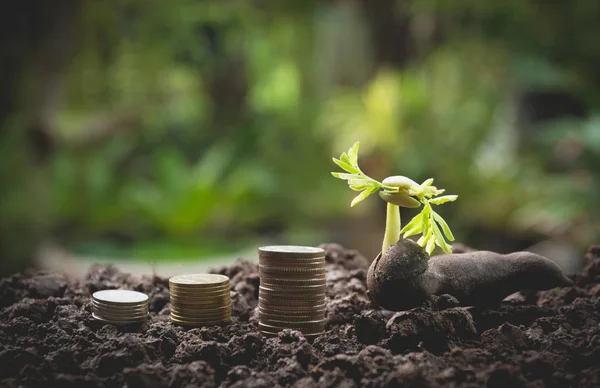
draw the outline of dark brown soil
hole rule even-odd
[[[298,331],[284,331],[276,338],[264,338],[257,330],[255,313],[259,280],[256,265],[243,261],[217,271],[231,277],[234,322],[229,326],[186,329],[174,326],[169,321],[168,281],[159,277],[137,279],[108,267],[94,267],[82,282],[71,282],[58,275],[38,272],[15,275],[0,281],[0,386],[84,386],[88,387],[103,386],[173,386],[298,387],[321,386],[493,387],[600,387],[600,245],[590,248],[585,269],[572,287],[513,297],[494,309],[459,308],[453,296],[445,295],[422,307],[399,313],[375,310],[366,295],[367,260],[355,252],[330,243],[324,246],[327,252],[328,332],[310,344]],[[117,327],[96,322],[91,318],[90,295],[95,290],[121,287],[147,292],[151,298],[149,322],[141,327]]]

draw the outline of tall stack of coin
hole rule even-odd
[[[92,316],[96,319],[103,322],[117,325],[121,325],[139,323],[146,321],[148,314],[148,296],[144,293],[128,290],[103,290],[95,292],[92,296]]]
[[[228,323],[231,319],[231,309],[230,288],[229,277],[217,274],[192,274],[188,275],[182,275],[169,278],[171,306],[170,304],[171,318],[172,322],[180,325],[197,327],[201,326]]]
[[[302,332],[307,339],[313,339],[324,332],[326,307],[325,296],[325,261],[324,250],[320,248],[296,246],[267,246],[258,248],[259,256],[259,273],[260,279],[258,311],[259,315],[259,328],[264,335],[274,335],[286,328],[298,330]]]

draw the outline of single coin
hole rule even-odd
[[[323,332],[312,334],[308,334],[302,333],[305,338],[310,341],[314,340],[315,339],[319,336],[325,334],[324,330]],[[283,329],[281,329],[277,332],[273,332],[262,330],[259,331],[265,336],[268,337],[277,337],[279,334]]]
[[[217,315],[203,316],[192,316],[182,315],[171,312],[169,316],[173,319],[194,322],[205,322],[222,321],[231,320],[231,313],[226,313]]]
[[[187,284],[169,283],[169,290],[178,290],[190,292],[214,291],[229,290],[230,286],[229,280],[225,283],[211,284]]]
[[[259,268],[266,272],[274,271],[275,272],[279,272],[299,274],[312,273],[316,272],[317,273],[323,272],[326,270],[325,266],[321,265],[310,267],[291,267],[275,266],[269,265],[259,264]]]
[[[120,312],[131,312],[148,311],[148,306],[147,304],[140,306],[116,306],[103,304],[97,303],[99,302],[92,301],[92,309],[103,309],[111,311]]]
[[[325,315],[327,311],[326,307],[302,309],[302,310],[291,309],[285,310],[270,308],[265,308],[259,305],[258,308],[258,312],[261,313],[273,315],[290,316],[298,315],[299,316],[305,316],[310,315],[314,316]]]
[[[273,319],[282,319],[280,320],[292,319],[297,320],[301,319],[310,318],[310,320],[317,320],[324,319],[326,314],[326,310],[312,311],[293,312],[293,313],[283,311],[279,311],[267,310],[259,308],[258,311],[258,317],[264,316]]]
[[[287,286],[289,287],[281,286],[276,286],[260,284],[259,289],[261,290],[265,290],[268,292],[281,292],[301,294],[310,293],[325,293],[326,289],[326,284],[318,285],[301,286],[295,287]]]
[[[262,319],[258,322],[262,324],[280,328],[287,328],[312,332],[319,332],[324,330],[325,323],[313,324],[313,323],[290,321],[279,321],[266,319]]]
[[[268,295],[272,295],[276,297],[289,297],[293,298],[318,297],[324,298],[326,294],[325,295],[325,290],[320,290],[294,291],[275,291],[271,289],[267,288],[259,288],[259,294]]]
[[[279,287],[284,286],[297,287],[315,285],[313,286],[326,285],[326,280],[325,276],[321,276],[315,277],[298,279],[267,276],[261,276],[260,280],[260,284],[269,288],[279,286]]]
[[[326,308],[326,303],[317,304],[313,304],[305,306],[292,305],[288,304],[276,304],[270,303],[264,300],[259,300],[258,307],[264,310],[275,311],[314,311]]]
[[[271,258],[259,258],[259,265],[263,265],[281,267],[288,268],[303,268],[324,267],[326,266],[326,262],[324,258],[310,259],[304,259],[300,260],[296,259],[290,260]]]
[[[226,296],[210,298],[189,298],[177,296],[171,297],[170,301],[173,304],[177,304],[184,305],[184,304],[200,306],[223,305],[230,303],[231,299],[229,295]]]
[[[206,315],[198,314],[180,314],[176,312],[171,311],[170,315],[175,318],[180,320],[201,321],[218,321],[227,320],[231,318],[231,312],[225,312],[218,314],[209,314],[211,315],[205,314]]]
[[[223,306],[215,308],[206,309],[190,308],[183,308],[176,306],[170,306],[170,311],[182,315],[194,314],[199,315],[199,314],[203,315],[218,314],[231,311],[231,305],[226,305],[228,306]]]
[[[186,275],[180,275],[169,278],[169,282],[170,286],[174,285],[176,286],[192,288],[196,288],[215,287],[213,286],[228,284],[230,279],[227,276],[218,274],[188,274]]]
[[[171,322],[174,324],[181,326],[192,327],[198,327],[209,326],[222,325],[229,324],[230,320],[223,321],[205,322],[197,322],[184,320],[180,320],[172,318],[171,317]]]
[[[299,246],[285,245],[283,246],[267,246],[259,247],[258,250],[259,256],[268,257],[275,257],[298,258],[312,258],[317,257],[324,256],[325,252],[323,249],[315,247]]]
[[[119,305],[135,305],[143,303],[148,301],[148,296],[145,294],[140,292],[128,290],[122,290],[104,290],[93,293],[92,299],[98,302],[110,305],[110,304]]]
[[[313,316],[309,315],[302,315],[304,316],[297,315],[287,316],[279,315],[275,315],[260,313],[258,316],[260,321],[264,323],[269,323],[269,321],[276,322],[293,322],[300,323],[305,322],[325,319],[324,314],[316,315]]]
[[[224,300],[231,298],[229,292],[225,294],[203,295],[185,295],[173,293],[169,295],[172,300],[187,300],[195,302],[200,302],[200,303],[204,302]]]
[[[325,276],[326,272],[325,268],[305,269],[296,269],[298,268],[290,269],[291,268],[282,269],[271,267],[267,269],[263,266],[259,266],[259,275],[262,277],[266,276],[271,277],[291,278],[298,279],[303,279],[313,277],[321,277]]]
[[[267,301],[273,302],[284,301],[304,301],[309,302],[313,304],[318,303],[324,303],[325,299],[325,294],[294,294],[272,293],[266,292],[262,290],[259,290],[259,297]]]
[[[276,294],[259,291],[259,300],[261,299],[269,303],[275,304],[283,302],[285,303],[289,302],[296,303],[298,306],[297,302],[305,302],[308,304],[321,304],[325,303],[325,294],[307,295],[285,294]]]
[[[279,331],[283,329],[289,329],[298,330],[304,333],[312,334],[322,332],[324,331],[324,324],[314,325],[299,325],[295,326],[289,325],[272,325],[263,323],[259,321],[258,325],[260,330],[265,330],[270,332],[274,332]]]
[[[133,321],[146,320],[148,316],[148,314],[143,314],[132,316],[125,316],[115,315],[105,314],[97,312],[94,312],[95,315],[100,318],[106,320],[114,322],[126,322]]]
[[[107,308],[95,306],[93,306],[92,309],[95,312],[102,314],[107,313],[107,314],[122,315],[135,315],[148,314],[148,309],[140,309],[128,311],[124,310],[120,310]]]
[[[92,317],[97,320],[106,323],[117,325],[124,325],[129,324],[140,323],[146,321],[147,318],[145,318],[137,320],[109,320],[97,315],[94,313],[92,313]]]
[[[273,308],[283,309],[287,308],[294,309],[301,309],[299,308],[307,309],[311,309],[320,308],[326,304],[321,301],[315,301],[311,300],[307,301],[297,300],[286,300],[278,299],[280,300],[268,299],[259,296],[259,306],[265,309],[272,307]]]
[[[230,289],[228,287],[223,289],[218,290],[206,289],[183,290],[176,288],[171,288],[169,292],[171,294],[193,297],[206,297],[223,295],[227,295],[230,293]]]

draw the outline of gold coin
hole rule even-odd
[[[325,255],[325,251],[321,248],[314,247],[300,246],[285,245],[283,246],[264,246],[258,248],[258,252],[259,256],[268,257],[275,257],[298,258],[309,258],[320,257]]]
[[[231,305],[227,305],[229,306],[224,306],[216,308],[206,309],[186,309],[173,306],[170,307],[171,312],[175,313],[179,315],[201,315],[222,314],[226,312],[231,312]]]
[[[170,294],[175,294],[191,296],[214,295],[220,295],[229,294],[230,290],[230,287],[224,287],[217,289],[208,288],[192,289],[183,289],[179,287],[171,287],[169,291]]]
[[[324,267],[326,266],[326,262],[324,258],[301,260],[296,260],[298,259],[290,260],[270,258],[259,258],[259,265],[273,266],[278,267],[289,268],[307,268]]]
[[[312,293],[325,293],[326,289],[326,284],[318,285],[291,287],[278,286],[266,285],[262,284],[259,286],[259,290],[265,290],[268,292],[280,292],[301,294]]]
[[[185,317],[177,315],[171,314],[170,316],[171,320],[178,321],[182,321],[199,324],[225,322],[231,321],[231,316],[229,315],[222,316],[202,317]]]
[[[305,292],[281,291],[276,291],[266,288],[259,288],[259,295],[267,296],[280,297],[288,297],[292,299],[305,298],[319,298],[317,297],[324,298],[325,296],[325,291],[317,290],[312,290]]]
[[[199,322],[204,322],[223,321],[230,320],[232,315],[228,313],[224,314],[205,316],[186,316],[178,314],[171,312],[170,317],[174,319],[182,321]]]
[[[294,305],[283,303],[278,304],[272,303],[268,301],[263,300],[259,300],[258,307],[264,310],[283,311],[312,311],[327,308],[326,303],[321,303],[305,305],[306,306],[300,305]]]
[[[271,278],[294,279],[302,280],[321,279],[325,279],[326,274],[326,270],[323,268],[313,271],[285,271],[269,270],[259,267],[259,276],[262,278],[266,277]]]
[[[278,300],[271,300],[259,297],[259,306],[264,309],[274,308],[282,310],[287,309],[307,309],[309,310],[318,308],[322,308],[325,304],[324,302],[293,300],[294,301]]]
[[[140,292],[128,290],[105,290],[94,292],[92,296],[92,300],[105,304],[110,305],[122,306],[133,305],[139,305],[148,302],[148,296],[145,294]]]
[[[275,304],[287,304],[287,302],[293,303],[298,306],[298,302],[304,301],[307,304],[323,304],[325,301],[325,294],[318,295],[314,295],[280,294],[271,294],[260,291],[259,294],[259,299],[261,299],[268,303]],[[305,305],[304,303],[299,305]]]
[[[183,300],[201,303],[212,301],[219,301],[232,299],[229,293],[225,294],[205,295],[194,295],[196,296],[176,294],[170,294],[171,300]]]
[[[259,316],[259,321],[264,323],[275,322],[281,322],[279,321],[288,322],[295,322],[300,323],[310,321],[320,320],[325,319],[323,314],[311,316],[312,315],[303,315],[305,316],[297,315],[289,316],[275,315],[260,313]]]
[[[182,320],[171,318],[171,322],[174,324],[181,326],[192,327],[198,327],[209,326],[222,325],[229,324],[230,320],[221,321],[205,322],[197,322],[185,320]]]
[[[267,319],[262,319],[258,322],[262,324],[280,328],[289,328],[299,330],[304,330],[308,331],[313,332],[323,331],[325,326],[325,322],[321,323],[309,323],[312,321],[306,321],[302,322],[298,321],[282,321]]]
[[[312,267],[286,267],[274,266],[259,264],[259,270],[263,270],[265,272],[275,272],[279,273],[280,272],[285,273],[296,274],[300,275],[301,274],[315,273],[320,274],[321,272],[325,272],[325,266],[320,265]]]
[[[260,284],[266,287],[279,287],[284,286],[297,287],[314,285],[315,286],[321,286],[326,284],[326,280],[325,276],[321,276],[308,278],[295,279],[293,278],[286,278],[266,276],[262,276],[260,279]]]
[[[302,316],[309,315],[313,315],[317,316],[322,315],[324,316],[327,312],[327,307],[325,306],[317,308],[311,308],[313,307],[302,309],[279,309],[270,307],[266,308],[263,306],[259,305],[258,308],[259,313],[271,314],[272,315],[292,316],[297,315]]]
[[[183,305],[198,306],[222,305],[229,304],[232,299],[228,296],[226,297],[221,297],[209,299],[186,298],[176,297],[171,297],[171,304]]]
[[[199,299],[204,300],[208,299],[228,297],[231,295],[229,291],[222,292],[196,293],[185,292],[175,291],[171,291],[170,294],[171,297],[175,297],[195,299]]]
[[[288,301],[292,302],[299,301],[304,301],[309,302],[313,304],[318,303],[323,303],[325,300],[325,294],[306,294],[302,295],[294,294],[270,293],[260,290],[259,291],[259,298],[269,301],[274,303],[280,301],[286,302]]]
[[[326,314],[326,310],[321,309],[316,311],[301,311],[297,312],[281,311],[265,309],[258,308],[258,316],[264,316],[268,317],[272,319],[277,319],[286,320],[287,318],[296,320],[298,319],[311,318],[311,320],[315,320],[324,319]]]
[[[173,283],[169,284],[169,290],[178,290],[186,292],[196,292],[225,291],[225,290],[229,291],[230,285],[228,281],[227,283],[211,285],[204,285],[204,287],[192,286],[181,284],[177,284]]]
[[[169,278],[169,282],[170,286],[178,286],[184,288],[209,288],[217,286],[229,285],[229,279],[227,276],[218,274],[189,274],[185,275],[180,275]]]

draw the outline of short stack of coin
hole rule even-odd
[[[216,274],[192,274],[175,276],[169,279],[170,291],[170,301],[171,321],[179,325],[196,327],[227,323],[231,320],[230,282],[227,276]]]
[[[92,296],[92,316],[96,319],[103,322],[118,325],[141,323],[147,320],[148,312],[148,296],[144,293],[128,290],[104,290],[95,292]]]
[[[326,281],[324,250],[320,248],[296,246],[267,246],[258,248],[259,258],[259,271],[260,279],[258,313],[259,313],[259,328],[264,335],[275,335],[282,330],[287,328],[301,331],[307,339],[313,339],[324,332],[326,307],[325,294]]]

